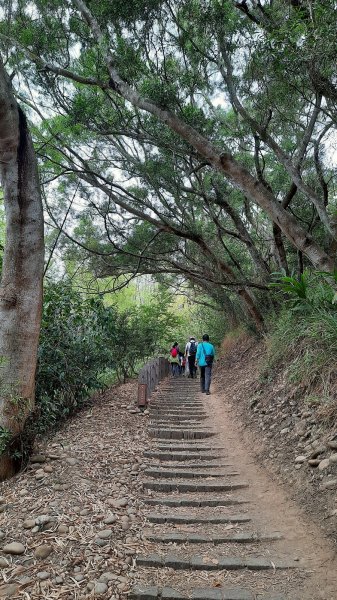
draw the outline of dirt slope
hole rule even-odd
[[[243,424],[242,436],[250,440],[250,448],[256,460],[267,468],[268,472],[275,481],[284,483],[289,494],[304,510],[309,519],[317,524],[336,543],[337,537],[337,424],[334,418],[325,421],[322,406],[310,406],[305,401],[305,392],[287,383],[285,368],[280,368],[272,381],[261,380],[260,375],[265,359],[265,347],[263,342],[257,343],[253,338],[242,338],[228,348],[224,356],[218,360],[214,381],[231,407],[235,415]]]

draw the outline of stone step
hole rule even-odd
[[[155,491],[170,492],[178,491],[183,493],[192,492],[200,493],[203,492],[228,492],[249,487],[248,483],[244,482],[227,483],[219,482],[208,482],[204,483],[178,480],[174,481],[149,480],[143,482],[143,488]]]
[[[152,498],[145,497],[143,500],[144,504],[155,506],[178,507],[210,507],[233,506],[247,504],[250,502],[242,499],[228,498],[220,497],[222,498],[202,498],[204,499],[196,498],[166,498]]]
[[[163,555],[155,554],[150,554],[146,556],[142,555],[137,556],[136,560],[137,566],[152,567],[168,567],[177,570],[200,570],[209,571],[249,569],[254,571],[284,569],[296,568],[297,564],[293,561],[284,561],[276,559],[269,559],[251,556],[247,557],[237,557],[219,556],[210,560],[206,557],[199,555],[194,555],[190,557],[186,557],[172,554]]]
[[[196,478],[200,479],[203,478],[209,480],[214,478],[227,477],[234,477],[240,474],[237,472],[230,472],[226,473],[222,472],[214,473],[215,472],[195,471],[181,471],[158,469],[144,469],[144,475],[149,477],[158,478],[170,478],[168,479],[179,478],[192,479]]]
[[[175,429],[171,429],[149,428],[148,430],[150,438],[165,439],[202,439],[213,437],[216,435],[214,432],[197,430],[193,430],[181,429],[183,430]]]
[[[163,587],[140,585],[133,587],[129,596],[130,600],[155,600],[159,599],[164,600],[287,600],[285,596],[274,594],[260,594],[256,595],[256,593],[243,588],[235,587],[236,588],[228,587],[195,588],[190,595],[185,594],[171,587]],[[291,600],[300,600],[293,597]]]
[[[187,425],[191,422],[192,423],[199,423],[204,425],[206,420],[208,419],[208,415],[197,416],[199,415],[184,415],[180,416],[176,415],[172,416],[167,414],[156,414],[150,413],[150,422],[156,422],[154,423],[165,422],[174,424],[177,423]]]
[[[195,453],[196,454],[186,453],[180,453],[158,452],[146,451],[142,454],[147,458],[151,458],[158,459],[161,461],[181,461],[179,462],[190,460],[197,460],[201,461],[214,460],[218,460],[221,456],[212,454],[210,455]]]
[[[167,450],[178,452],[184,452],[188,451],[201,452],[209,451],[214,452],[221,450],[227,450],[225,446],[207,445],[207,442],[203,443],[199,441],[192,441],[194,440],[180,442],[176,441],[167,441],[160,441],[156,447],[156,451],[169,451]]]
[[[156,463],[152,463],[149,468],[156,469],[163,469],[174,470],[174,472],[179,471],[183,469],[189,470],[190,469],[200,469],[198,470],[208,469],[235,468],[232,464],[221,462],[217,462],[209,463],[203,462],[187,463],[181,464],[181,460],[178,464],[173,464],[175,463],[174,459],[167,464],[163,462]],[[186,457],[189,459],[190,461],[190,457]]]
[[[230,534],[226,535],[206,534],[196,532],[184,533],[175,532],[171,533],[157,534],[145,531],[145,537],[150,541],[158,543],[191,544],[199,544],[203,543],[216,545],[223,544],[229,544],[233,543],[238,544],[245,544],[263,542],[273,542],[284,538],[279,532],[269,534],[246,533]]]
[[[207,431],[212,431],[212,428],[203,426],[202,424],[195,421],[189,421],[185,423],[166,421],[149,420],[149,428],[153,428],[172,429],[181,431],[182,430],[187,431],[185,430],[192,431],[196,430]]]
[[[211,524],[234,523],[246,523],[251,521],[251,517],[244,515],[220,515],[204,517],[205,516],[178,515],[175,513],[149,513],[146,517],[149,522],[154,523],[165,523],[188,524]]]

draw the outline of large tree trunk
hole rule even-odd
[[[0,57],[0,169],[1,185],[3,190],[6,219],[6,239],[0,295],[0,451],[0,481],[13,474],[14,464],[12,458],[3,449],[8,437],[13,438],[22,432],[27,417],[34,405],[37,352],[41,320],[42,298],[42,286],[44,255],[43,226],[43,213],[36,159],[25,116],[15,100],[10,82]]]

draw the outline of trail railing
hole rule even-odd
[[[164,357],[159,357],[148,362],[140,371],[138,379],[138,407],[146,407],[149,399],[152,393],[161,380],[168,376],[170,367],[168,360]]]

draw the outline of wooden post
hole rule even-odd
[[[147,405],[147,384],[143,384],[139,383],[138,388],[138,407],[146,407]]]

